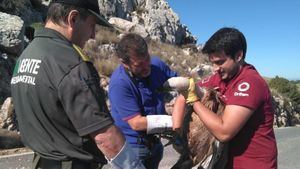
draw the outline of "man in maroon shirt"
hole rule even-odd
[[[274,110],[272,106],[272,97],[268,86],[263,78],[259,74],[253,66],[245,62],[246,48],[246,40],[244,36],[239,30],[232,28],[222,28],[215,33],[206,43],[202,50],[203,53],[208,54],[209,59],[213,66],[215,73],[211,76],[204,79],[197,83],[198,86],[203,87],[215,88],[219,91],[220,95],[226,106],[222,116],[218,116],[206,107],[197,99],[192,100],[194,111],[203,122],[210,132],[221,142],[229,142],[229,157],[226,168],[231,169],[277,169],[277,149],[273,126]],[[179,95],[177,102],[183,101],[184,97]],[[189,94],[194,93],[190,89]],[[187,102],[192,101],[187,98]]]

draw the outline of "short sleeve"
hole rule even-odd
[[[83,136],[91,133],[95,131],[106,127],[113,124],[113,121],[107,108],[105,101],[105,97],[103,89],[99,86],[99,77],[97,72],[91,63],[87,62],[83,62],[71,69],[71,70],[63,79],[60,83],[58,89],[59,93],[59,97],[66,112],[70,120],[76,129],[80,136]]]
[[[116,83],[111,84],[109,93],[110,103],[111,103],[113,108],[116,109],[115,112],[119,112],[118,116],[120,116],[122,120],[126,121],[139,114],[141,114],[141,109],[138,102],[139,98],[138,93],[133,91],[137,89],[128,82],[128,81],[118,79],[120,80]]]
[[[249,76],[240,80],[236,83],[235,84],[227,95],[227,105],[238,105],[242,106],[255,110],[263,103],[266,91],[268,90],[266,85],[258,78],[254,76]]]
[[[197,85],[201,87],[208,88],[213,88],[219,86],[221,83],[221,81],[217,74],[215,74],[205,77],[197,82]]]

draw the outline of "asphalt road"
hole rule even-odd
[[[300,169],[300,127],[296,127],[288,128],[290,127],[286,128],[283,128],[275,129],[275,133],[277,141],[278,153],[278,169]]]
[[[293,127],[289,128],[281,128],[275,129],[276,139],[277,139],[278,153],[278,169],[299,169],[300,167],[300,127]],[[18,155],[4,156],[0,157],[0,169],[30,169],[30,165],[32,157],[32,153],[26,153],[24,154]],[[160,164],[159,169],[170,169],[172,165],[176,163],[179,155],[173,150],[171,146],[165,147],[164,158]],[[108,165],[103,168],[106,169],[112,168]],[[165,142],[165,140],[162,141]]]

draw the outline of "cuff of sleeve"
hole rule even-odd
[[[114,167],[112,168],[119,169],[145,169],[145,168],[142,163],[138,158],[136,154],[134,153],[129,144],[125,141],[125,143],[119,152],[115,157],[111,159],[107,159],[109,163]]]

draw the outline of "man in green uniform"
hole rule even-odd
[[[33,168],[50,169],[83,169],[100,168],[101,164],[105,164],[107,159],[114,168],[145,168],[135,155],[119,129],[115,126],[105,103],[103,91],[99,86],[99,77],[94,67],[82,50],[86,41],[90,38],[95,38],[95,23],[105,26],[111,26],[105,19],[101,17],[97,0],[53,0],[49,6],[46,23],[44,28],[35,32],[35,37],[28,47],[23,51],[16,64],[11,82],[12,94],[22,139],[25,145],[29,147],[36,153],[33,162]]]

